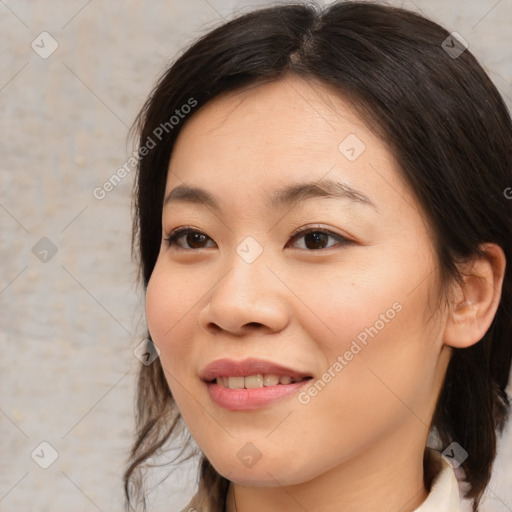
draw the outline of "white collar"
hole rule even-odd
[[[435,477],[429,494],[427,498],[414,512],[460,512],[460,499],[458,482],[454,471],[449,461],[437,451],[430,449],[434,457],[441,460],[442,465],[442,469]]]

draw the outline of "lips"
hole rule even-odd
[[[310,380],[311,374],[266,361],[251,358],[240,361],[236,361],[228,359],[221,359],[213,362],[205,367],[200,373],[201,378],[206,384],[206,388],[213,402],[219,406],[230,411],[249,411],[264,408],[294,394]]]
[[[274,363],[253,358],[249,358],[242,361],[237,361],[229,359],[220,359],[213,362],[206,366],[200,373],[201,379],[206,382],[211,382],[217,379],[217,377],[248,377],[254,375],[276,375],[280,377],[290,376],[295,382],[311,376],[308,372],[303,372]]]

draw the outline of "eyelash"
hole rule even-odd
[[[311,233],[321,233],[340,240],[341,246],[346,246],[354,243],[354,242],[344,237],[324,228],[312,227],[294,232],[290,237],[287,243],[299,237],[301,238]],[[210,239],[206,234],[191,227],[182,227],[175,230],[167,237],[164,239],[169,247],[174,246],[177,250],[196,251],[200,249],[190,249],[176,246],[176,240],[187,234],[198,234],[203,235]],[[335,246],[331,246],[323,249],[300,249],[310,252],[315,252],[329,249]]]

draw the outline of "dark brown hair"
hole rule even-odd
[[[456,56],[443,42],[451,36],[448,31],[424,17],[402,9],[365,2],[346,1],[323,8],[313,4],[280,5],[247,13],[214,29],[190,46],[160,79],[140,113],[135,126],[138,132],[140,157],[135,192],[132,250],[139,258],[141,279],[145,290],[159,253],[162,233],[161,216],[168,166],[174,142],[188,117],[169,123],[171,116],[184,105],[196,105],[189,117],[219,94],[282,78],[290,73],[331,86],[350,102],[393,152],[406,182],[415,194],[433,232],[440,276],[444,282],[460,278],[457,263],[478,254],[481,243],[492,242],[502,247],[508,261],[512,261],[512,202],[505,193],[512,184],[512,132],[510,115],[499,93],[468,49]],[[507,418],[509,401],[505,391],[512,358],[512,273],[507,266],[500,304],[490,329],[476,345],[463,349],[454,349],[431,426],[444,447],[454,440],[470,454],[463,464],[475,512],[489,479],[496,452],[496,439]],[[142,468],[147,459],[165,447],[179,429],[180,415],[167,384],[159,359],[149,366],[141,365],[137,393],[137,435],[124,480],[128,510],[138,501],[143,503]],[[200,472],[199,495],[203,506],[223,506],[228,483],[203,455]]]

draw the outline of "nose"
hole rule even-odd
[[[230,260],[230,268],[219,278],[210,295],[210,302],[200,311],[199,320],[201,327],[210,333],[224,332],[239,337],[254,332],[261,334],[277,332],[285,328],[289,322],[288,299],[291,292],[279,278],[275,270],[270,268],[266,259],[262,255],[254,262],[248,263],[237,255]]]

